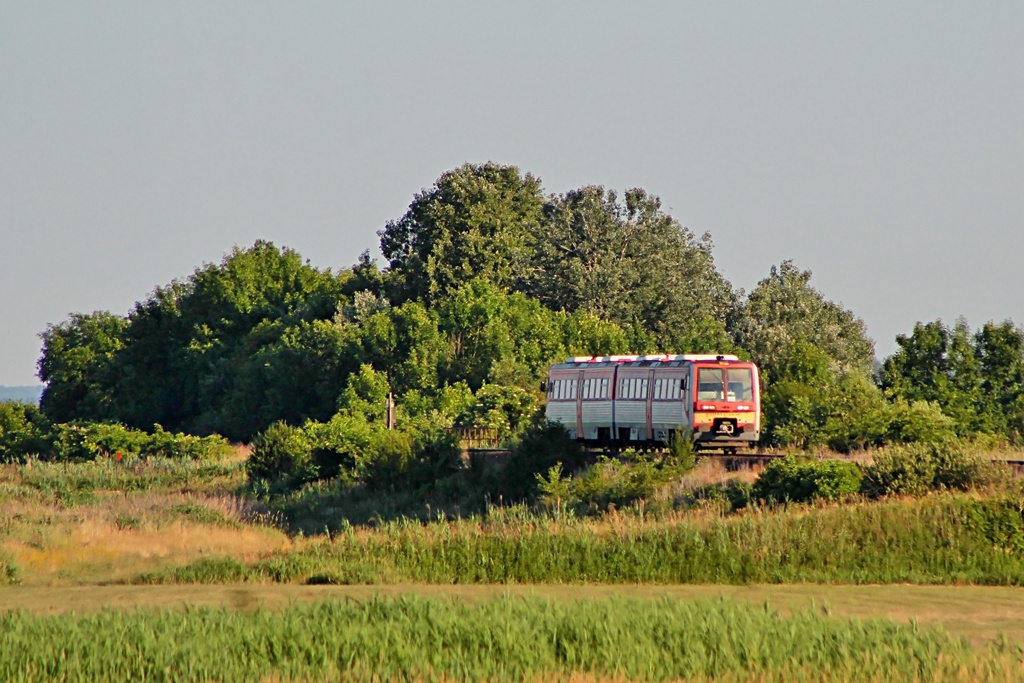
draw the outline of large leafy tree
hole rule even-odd
[[[487,382],[532,387],[548,365],[566,354],[565,333],[558,315],[518,291],[510,295],[486,280],[474,280],[463,286],[439,307],[441,327],[448,338],[453,353],[442,374],[449,383],[465,381],[475,390]]]
[[[218,264],[206,264],[188,278],[157,289],[125,318],[109,314],[77,315],[43,333],[44,352],[39,365],[41,378],[47,383],[43,407],[53,419],[109,419],[146,429],[155,424],[202,433],[217,431],[235,439],[248,439],[254,432],[283,417],[298,420],[312,415],[325,416],[324,405],[333,407],[337,394],[325,398],[323,383],[314,380],[347,371],[339,355],[345,347],[331,330],[313,322],[331,319],[347,301],[343,291],[350,274],[337,275],[311,267],[296,252],[261,241],[247,249],[236,248]]]
[[[730,321],[730,331],[736,344],[749,352],[753,360],[758,363],[769,380],[784,378],[786,364],[792,362],[794,344],[810,343],[829,358],[832,372],[841,374],[849,371],[872,372],[874,359],[874,343],[867,335],[865,324],[850,311],[827,299],[817,290],[810,286],[811,271],[798,269],[791,261],[784,261],[779,267],[772,267],[769,277],[762,280],[741,304]]]
[[[972,335],[965,321],[960,320],[951,328],[938,321],[916,324],[911,334],[897,336],[898,350],[884,362],[880,376],[880,384],[892,397],[912,401],[933,401],[955,422],[958,432],[965,435],[977,432],[1001,434],[1016,440],[1024,433],[1024,332],[1010,321],[997,324],[990,321]]]
[[[417,194],[403,217],[390,223],[379,233],[381,250],[388,262],[392,299],[416,299],[431,302],[443,299],[473,278],[483,278],[503,288],[515,287],[523,278],[531,257],[531,242],[543,205],[540,180],[528,173],[523,175],[517,167],[488,162],[484,164],[467,164],[443,174],[432,187]]]
[[[662,210],[660,199],[640,189],[628,190],[620,201],[616,193],[599,186],[588,186],[549,199],[544,208],[544,218],[534,239],[535,255],[527,291],[554,310],[583,311],[626,327],[638,326],[652,333],[658,346],[665,351],[712,351],[730,347],[724,324],[735,303],[731,287],[715,268],[709,234],[699,238]]]
[[[56,325],[51,325],[40,335],[43,341],[43,352],[38,364],[38,376],[46,385],[41,398],[41,406],[51,419],[61,422],[82,418],[109,419],[115,411],[114,398],[110,390],[116,376],[114,365],[115,355],[124,347],[124,337],[128,323],[124,318],[108,312],[95,312],[91,314],[72,314],[69,320]]]

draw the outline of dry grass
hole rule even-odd
[[[753,483],[764,469],[764,465],[758,464],[745,465],[734,471],[727,470],[721,460],[704,458],[697,462],[696,466],[679,480],[678,486],[681,491],[693,491],[702,487],[727,484],[731,482],[746,482]]]
[[[156,481],[152,487],[141,486],[136,490],[92,490],[52,492],[40,476],[40,467],[0,466],[0,548],[14,558],[23,584],[48,586],[112,581],[210,556],[231,556],[247,562],[295,545],[260,509],[235,493],[239,480],[236,475],[214,477],[208,480],[175,485],[160,484],[159,477],[167,473],[165,465],[149,463],[113,473]],[[83,464],[68,467],[69,478],[88,479],[98,466]],[[244,459],[245,451],[239,447],[235,456]]]
[[[202,557],[215,556],[229,556],[244,561],[251,561],[276,551],[290,548],[293,544],[281,531],[267,527],[230,528],[215,525],[178,522],[159,528],[131,529],[100,521],[87,519],[73,526],[62,527],[43,543],[37,545],[19,541],[6,541],[3,546],[13,557],[22,572],[22,582],[29,585],[58,585],[64,583],[88,583],[114,581],[161,568],[186,564]]]

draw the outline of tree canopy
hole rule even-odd
[[[937,320],[929,323],[917,323],[911,334],[897,336],[898,351],[884,362],[880,376],[880,385],[894,397],[935,402],[955,423],[960,434],[980,432],[1006,435],[1015,440],[1024,435],[1024,331],[1009,321],[998,323],[988,322],[973,334],[964,320],[960,320],[951,328]]]
[[[656,346],[667,352],[711,351],[729,346],[724,324],[736,301],[730,284],[715,269],[710,235],[705,234],[699,239],[662,210],[660,199],[638,188],[627,191],[621,202],[614,191],[597,186],[589,186],[550,198],[544,207],[544,217],[535,240],[535,254],[527,292],[555,310],[583,311],[626,327],[639,326],[653,334]]]
[[[531,256],[532,242],[543,206],[540,180],[528,173],[523,175],[516,166],[489,163],[467,164],[443,174],[430,189],[419,192],[401,219],[389,222],[379,234],[381,251],[388,262],[395,295],[404,298],[431,301],[446,297],[473,278],[484,278],[503,288],[515,288],[523,279]]]
[[[791,360],[794,345],[803,342],[810,343],[826,355],[836,372],[855,370],[870,374],[874,359],[874,342],[867,336],[865,324],[850,311],[827,299],[817,290],[810,286],[811,270],[799,270],[791,261],[785,261],[777,267],[773,266],[769,277],[762,280],[736,310],[730,321],[730,331],[736,344],[747,351],[769,379],[783,378],[785,365]]]
[[[811,272],[784,260],[747,295],[736,291],[715,267],[710,234],[696,235],[664,210],[659,198],[637,187],[620,194],[596,184],[546,196],[538,178],[515,167],[487,162],[453,168],[415,196],[407,211],[378,233],[386,264],[382,270],[365,251],[354,266],[336,271],[314,268],[295,251],[260,240],[156,289],[123,317],[107,312],[74,315],[45,329],[38,376],[47,384],[40,404],[48,419],[119,422],[136,429],[162,428],[247,441],[276,424],[295,427],[311,421],[342,451],[373,439],[408,456],[408,447],[378,435],[382,396],[393,394],[402,418],[423,425],[496,425],[503,429],[524,429],[524,414],[543,403],[537,386],[550,364],[568,355],[661,352],[735,352],[755,360],[763,370],[766,435],[774,442],[851,449],[916,438],[921,434],[982,431],[1015,439],[1024,433],[1024,333],[1010,322],[987,324],[972,334],[965,324],[918,323],[873,381],[874,346],[861,319],[811,286]],[[287,442],[288,429],[278,426],[275,433]]]

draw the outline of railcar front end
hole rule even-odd
[[[694,364],[692,427],[696,446],[706,448],[733,448],[756,445],[760,436],[760,398],[758,369],[753,363],[723,360],[712,363],[699,362]]]

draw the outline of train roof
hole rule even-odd
[[[731,354],[647,354],[643,355],[580,356],[569,357],[564,363],[555,365],[554,368],[605,367],[624,365],[635,367],[656,365],[663,366],[681,366],[692,362],[709,361],[739,361],[738,356]]]

